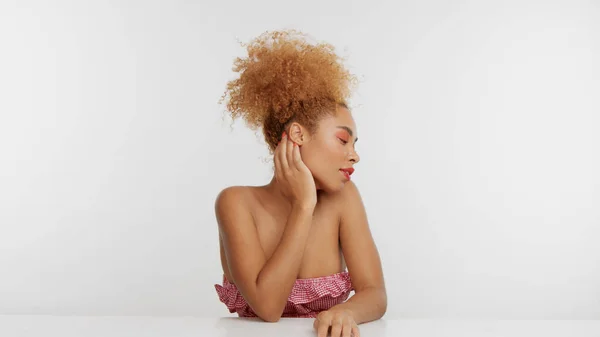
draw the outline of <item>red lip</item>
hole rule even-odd
[[[352,175],[355,170],[355,169],[351,167],[349,168],[345,168],[339,169],[344,172],[345,172],[349,175]]]

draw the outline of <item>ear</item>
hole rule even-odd
[[[290,139],[300,146],[304,144],[307,140],[308,135],[307,131],[303,126],[296,122],[292,122],[288,129],[288,138]]]

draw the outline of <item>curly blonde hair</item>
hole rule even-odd
[[[310,44],[304,39],[307,35],[295,30],[265,32],[247,44],[241,44],[247,47],[248,56],[244,58],[235,58],[233,71],[239,73],[239,77],[227,83],[226,90],[218,103],[226,102],[226,108],[233,120],[241,117],[251,129],[262,128],[265,139],[272,154],[276,147],[286,126],[292,121],[297,121],[311,132],[315,131],[320,118],[327,114],[334,114],[338,104],[348,108],[347,101],[357,81],[355,76],[349,73],[342,64],[344,59],[335,54],[333,45],[326,43]]]

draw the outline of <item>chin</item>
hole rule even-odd
[[[347,183],[349,181],[344,181],[337,179],[339,180],[331,180],[327,181],[323,180],[317,180],[318,184],[317,186],[317,190],[321,190],[329,194],[331,193],[335,193],[341,191]]]

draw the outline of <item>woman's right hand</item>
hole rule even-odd
[[[299,146],[287,137],[284,131],[282,139],[275,150],[274,154],[275,168],[275,177],[282,189],[283,194],[291,201],[293,205],[303,207],[315,207],[317,200],[316,187],[312,174],[301,158]]]

